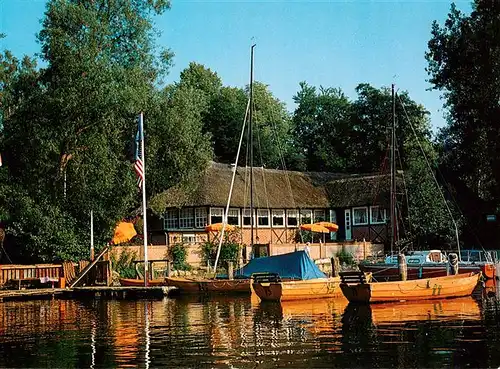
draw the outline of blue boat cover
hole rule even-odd
[[[235,276],[238,278],[250,278],[253,273],[261,273],[263,272],[276,273],[283,279],[296,279],[305,280],[319,278],[325,278],[326,276],[317,266],[305,251],[296,251],[296,252],[266,257],[252,259],[248,264],[235,272]]]

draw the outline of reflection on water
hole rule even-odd
[[[115,367],[225,367],[370,367],[500,367],[500,307],[496,286],[487,286],[477,296],[450,300],[386,304],[368,306],[348,304],[344,298],[277,303],[261,303],[248,297],[221,297],[203,298],[195,296],[151,301],[109,301],[103,300],[83,301],[61,300],[21,302],[8,302],[0,304],[0,367],[88,367],[92,368]]]

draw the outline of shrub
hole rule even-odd
[[[169,249],[168,254],[173,263],[173,268],[177,270],[190,270],[191,266],[186,262],[187,254],[186,246],[182,243],[176,243]]]
[[[357,264],[356,263],[352,254],[344,250],[341,250],[337,252],[336,256],[338,257],[341,264],[353,265]]]
[[[136,272],[135,267],[133,261],[137,258],[137,253],[133,251],[123,247],[122,251],[117,258],[116,253],[111,253],[111,259],[114,270],[123,278],[136,278]]]
[[[227,268],[227,261],[236,261],[238,258],[241,245],[236,242],[228,241],[222,243],[219,258],[219,260],[225,264],[219,263]],[[214,242],[206,241],[202,246],[202,258],[208,265],[209,261],[211,266],[214,263],[216,258],[217,250],[219,244]]]

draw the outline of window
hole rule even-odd
[[[178,211],[177,209],[173,209],[171,210],[167,210],[165,214],[164,225],[165,229],[177,229],[178,227]]]
[[[355,207],[357,208],[353,208],[353,225],[367,225],[368,223],[368,207]]]
[[[379,206],[373,206],[371,207],[370,208],[370,223],[373,224],[381,224],[385,223],[387,218],[386,215],[386,209],[382,208]]]
[[[239,226],[240,224],[239,209],[235,208],[230,208],[228,212],[227,219],[227,223],[231,225]]]
[[[269,218],[269,209],[259,209],[257,210],[258,226],[263,227],[269,227],[270,223]]]
[[[284,227],[285,221],[285,210],[272,210],[272,226],[275,227]]]
[[[314,210],[314,223],[324,221],[326,220],[325,211],[326,210]]]
[[[198,228],[204,228],[207,224],[207,209],[205,208],[196,208],[195,211],[195,227]]]
[[[287,226],[292,227],[297,227],[298,225],[298,216],[299,218],[298,210],[287,210]]]
[[[300,210],[300,224],[311,224],[312,222],[312,210]]]
[[[224,209],[222,208],[210,208],[210,224],[222,223],[223,221],[223,217]]]
[[[247,226],[250,227],[251,225],[251,213],[250,209],[243,209],[243,226]],[[255,216],[254,219],[253,225],[255,226],[256,222],[255,221]]]
[[[193,228],[194,226],[194,209],[192,208],[184,208],[180,210],[179,223],[180,228]]]
[[[194,234],[189,234],[185,233],[183,234],[182,235],[182,242],[186,244],[192,244],[196,243],[196,238]]]

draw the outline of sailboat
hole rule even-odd
[[[447,276],[449,265],[448,258],[444,253],[439,250],[428,250],[426,251],[415,251],[407,253],[405,256],[407,267],[407,279],[411,280],[416,279]],[[392,86],[392,121],[390,167],[391,165],[390,214],[390,234],[391,254],[395,249],[398,242],[399,236],[397,220],[396,197],[396,163],[395,144],[396,140],[395,115],[395,100],[394,83]],[[393,281],[399,279],[399,268],[397,255],[390,255],[381,263],[364,261],[359,264],[359,269],[364,272],[371,273],[374,279],[380,281]],[[471,263],[473,262],[462,262],[458,234],[458,228],[448,207],[448,211],[453,221],[455,227],[458,257],[458,273],[463,274],[477,273],[481,272],[486,278],[494,278],[495,270],[493,262]]]
[[[175,287],[182,293],[246,293],[250,294],[250,275],[245,275],[240,271],[236,271],[236,275],[240,278],[232,279],[210,279],[206,278],[202,279],[195,278],[175,277],[167,277],[165,280],[167,285]],[[225,214],[221,228],[215,263],[212,271],[216,274],[221,249],[225,231],[231,227],[227,224],[227,216],[231,199],[233,187],[237,170],[238,161],[245,130],[245,125],[248,114],[249,122],[248,128],[250,140],[249,144],[250,166],[250,212],[253,213],[253,139],[252,127],[253,95],[253,73],[254,51],[255,43],[251,48],[250,88],[248,104],[247,105],[237,153],[226,207]],[[259,264],[255,259],[248,264],[253,265],[253,269],[263,272],[270,272],[268,264]],[[253,248],[254,240],[254,217],[251,217],[251,245]],[[260,267],[265,268],[264,270],[258,268]]]

